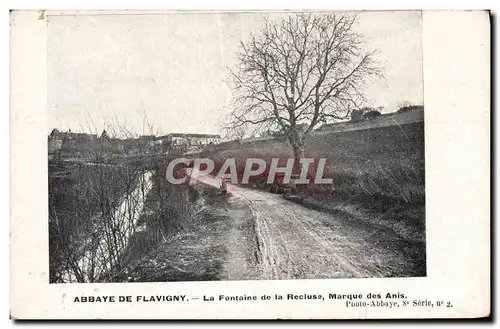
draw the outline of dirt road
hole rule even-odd
[[[224,272],[222,279],[236,280],[251,279],[272,279],[347,278],[425,276],[424,244],[406,241],[392,231],[370,225],[359,218],[359,221],[310,209],[285,199],[278,195],[258,190],[229,185],[229,195],[225,197],[218,212],[229,220],[229,229],[225,230],[224,240],[228,250],[226,259],[222,267]],[[205,178],[203,183],[217,187],[217,182]]]

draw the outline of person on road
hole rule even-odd
[[[220,190],[222,195],[226,195],[227,193],[227,183],[224,177],[221,178],[220,186]]]

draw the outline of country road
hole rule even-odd
[[[408,241],[389,230],[368,224],[361,217],[358,221],[338,215],[334,215],[310,209],[285,199],[281,196],[258,190],[245,188],[228,184],[229,195],[225,197],[219,196],[224,201],[216,211],[219,215],[229,219],[229,227],[221,238],[226,240],[228,254],[222,267],[224,272],[222,279],[233,280],[256,279],[304,279],[349,278],[425,276],[425,244]],[[202,183],[215,187],[219,186],[211,177],[199,177]]]

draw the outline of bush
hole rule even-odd
[[[421,105],[408,105],[410,104],[398,107],[398,111],[396,112],[401,113],[408,112],[412,111],[423,110],[424,107]]]

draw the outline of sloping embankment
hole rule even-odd
[[[160,282],[183,281],[202,281],[240,279],[253,279],[255,275],[252,266],[255,262],[255,248],[256,244],[252,219],[244,208],[237,209],[230,205],[227,197],[220,195],[217,189],[203,184],[172,186],[160,185],[154,187],[149,203],[149,212],[145,218],[146,230],[136,235],[134,242],[130,244],[129,251],[124,262],[127,266],[114,276],[113,282]],[[161,191],[166,195],[161,195],[157,191]]]

